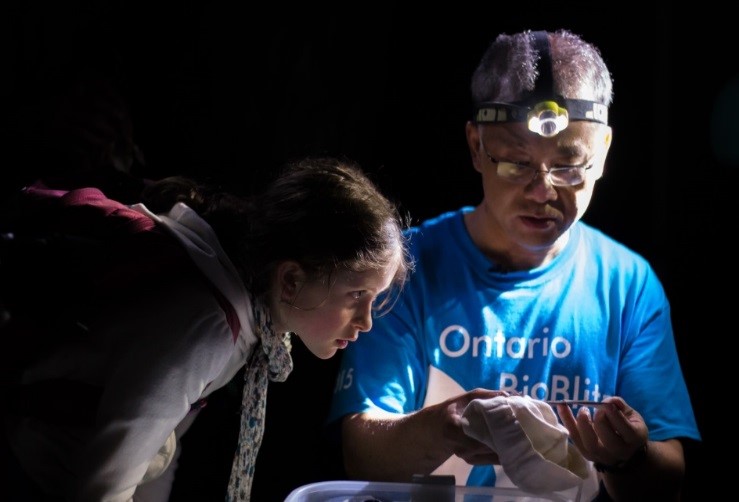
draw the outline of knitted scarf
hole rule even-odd
[[[245,382],[242,399],[240,431],[238,445],[231,472],[226,498],[226,502],[249,501],[253,479],[256,460],[263,436],[268,380],[280,382],[286,380],[293,367],[290,351],[291,347],[290,333],[274,333],[270,313],[261,300],[252,300],[255,329],[258,341],[247,363],[245,373]]]

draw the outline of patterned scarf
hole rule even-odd
[[[249,501],[253,479],[256,460],[263,436],[268,380],[282,382],[287,378],[293,367],[293,363],[290,355],[291,347],[290,333],[274,334],[272,327],[272,321],[268,310],[261,301],[252,299],[255,330],[258,340],[246,367],[242,403],[239,441],[231,472],[226,498],[226,502]]]

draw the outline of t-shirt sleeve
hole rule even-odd
[[[639,289],[634,292],[633,300],[625,306],[624,312],[628,321],[625,331],[628,335],[624,337],[616,393],[622,397],[643,416],[649,429],[650,440],[661,440],[680,437],[700,439],[689,396],[676,348],[670,314],[670,306],[663,287],[651,268],[647,267],[643,280],[635,283]]]

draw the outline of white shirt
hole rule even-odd
[[[155,215],[139,203],[133,209],[152,218],[178,240],[207,279],[233,306],[241,326],[235,342],[225,313],[208,284],[199,277],[184,276],[166,284],[157,283],[155,279],[130,295],[125,304],[106,313],[104,325],[99,327],[89,341],[65,348],[26,372],[23,381],[29,383],[50,378],[64,378],[104,387],[97,417],[100,426],[93,429],[53,425],[26,418],[10,436],[15,451],[24,467],[41,486],[57,488],[63,492],[77,491],[74,501],[126,501],[131,499],[149,464],[167,438],[188,413],[192,404],[227,384],[244,363],[256,343],[249,297],[233,265],[221,247],[211,227],[186,205],[178,203],[167,215]],[[71,483],[75,476],[79,482],[75,488]]]

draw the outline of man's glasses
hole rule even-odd
[[[553,167],[544,171],[538,169],[527,165],[504,161],[498,161],[482,146],[484,152],[491,162],[497,165],[497,175],[502,178],[513,183],[525,185],[530,183],[538,174],[544,173],[551,184],[555,186],[573,186],[578,185],[584,182],[587,170],[593,167],[592,163],[586,166]]]

